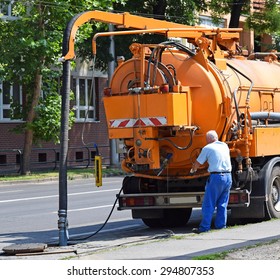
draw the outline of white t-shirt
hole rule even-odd
[[[197,159],[197,160],[200,164],[204,164],[207,160],[209,166],[208,168],[208,172],[230,172],[232,168],[231,165],[230,156],[230,152],[228,147],[226,143],[218,141],[216,141],[206,145],[202,150],[200,154]]]

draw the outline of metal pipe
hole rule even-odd
[[[68,225],[67,220],[67,166],[68,142],[69,120],[70,95],[70,61],[68,60],[63,63],[63,89],[62,93],[61,116],[61,138],[60,154],[59,185],[59,209],[58,213],[59,219],[58,223],[59,233],[59,246],[67,246],[67,229]]]
[[[248,120],[249,110],[250,106],[249,105],[251,92],[254,85],[253,81],[247,76],[243,73],[231,65],[227,63],[227,66],[231,68],[242,76],[250,82],[250,86],[247,94],[245,107],[246,107],[245,113],[244,132],[245,137],[243,138],[245,139],[246,163],[249,169],[251,166],[251,161],[249,158],[249,130],[247,120]]]
[[[280,120],[280,111],[279,113],[275,112],[251,112],[250,115],[251,115],[251,119],[254,120],[263,119]]]
[[[262,59],[267,56],[273,56],[277,59],[280,55],[280,52],[257,52],[255,53],[251,53],[247,58],[248,60],[261,59]]]
[[[215,32],[220,33],[218,32],[225,31],[238,32],[242,31],[242,28],[229,29],[227,28],[208,28],[195,27],[191,28],[167,28],[147,29],[132,30],[124,31],[105,32],[101,32],[97,33],[93,36],[92,43],[92,50],[93,54],[96,54],[96,41],[98,37],[102,37],[118,35],[131,35],[136,34],[153,33],[166,34],[164,35],[168,37],[168,32],[194,32],[198,31],[202,33],[207,32]],[[194,34],[191,35],[193,36],[181,36],[180,34],[180,37],[189,37],[193,38]],[[199,37],[197,33],[195,37]],[[174,34],[172,34],[172,37],[174,37]]]
[[[70,60],[63,60],[63,69],[62,92],[61,115],[60,144],[61,142],[60,151],[60,158],[59,181],[59,207],[58,214],[59,218],[58,222],[59,236],[59,246],[66,246],[67,244],[68,227],[67,216],[67,199],[68,201],[67,192],[67,165],[68,143],[69,121],[70,95]],[[63,43],[62,47],[63,49],[63,56],[65,56],[69,49],[69,36],[71,32],[74,22],[78,16],[77,14],[68,24],[64,32]]]

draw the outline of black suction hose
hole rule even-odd
[[[94,236],[100,232],[106,225],[110,218],[112,214],[118,200],[118,198],[122,191],[124,186],[122,186],[122,187],[117,195],[114,203],[108,216],[102,226],[97,230],[91,234],[85,237],[77,238],[71,238],[70,236],[69,241],[81,241],[86,240]]]

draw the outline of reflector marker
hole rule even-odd
[[[98,187],[102,186],[102,160],[101,156],[95,156],[95,176],[96,186]]]
[[[167,118],[165,117],[144,117],[146,118],[128,119],[120,119],[110,120],[109,123],[111,128],[126,128],[144,126],[159,126],[166,125],[167,123]]]

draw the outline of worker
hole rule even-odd
[[[198,167],[207,162],[208,164],[208,171],[210,175],[206,183],[205,189],[205,193],[202,205],[202,220],[198,228],[193,229],[193,233],[199,233],[209,231],[211,227],[212,216],[216,207],[215,229],[221,229],[226,227],[227,217],[227,207],[229,198],[230,190],[232,184],[230,152],[226,143],[219,141],[216,131],[211,130],[206,133],[206,139],[207,145],[202,150],[189,173],[193,175],[197,171]]]

